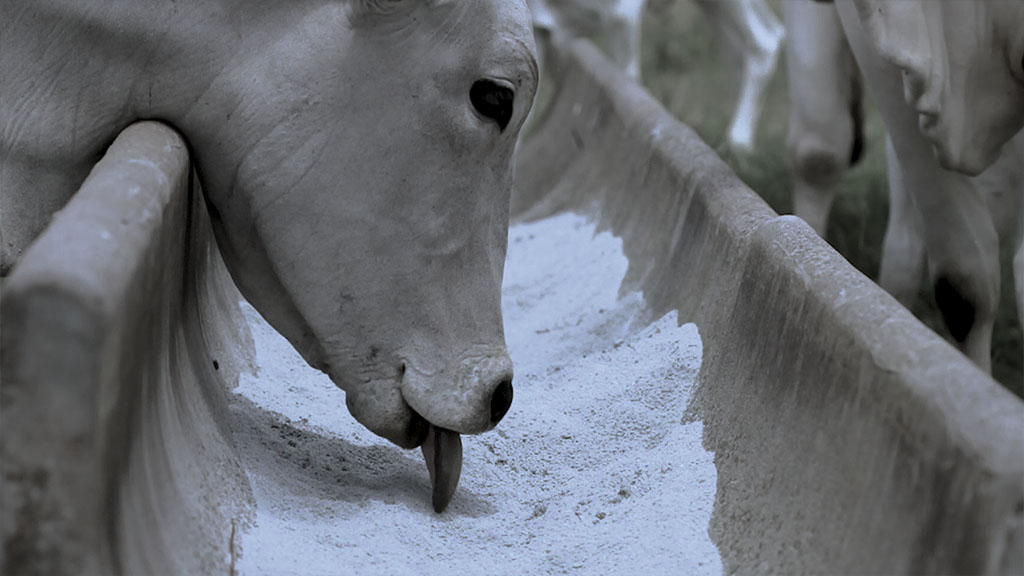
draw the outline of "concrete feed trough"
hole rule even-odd
[[[414,573],[449,568],[497,573],[739,573],[1021,573],[1024,569],[1024,403],[1001,388],[853,268],[798,219],[777,216],[695,136],[582,40],[557,47],[558,90],[521,149],[504,302],[510,351],[518,365],[516,405],[496,433],[466,438],[466,474],[448,513],[432,514],[423,464],[349,422],[340,392],[308,370],[250,308],[243,311],[218,255],[182,139],[160,124],[140,123],[123,132],[77,194],[5,281],[2,297],[2,572],[14,574],[269,573]]]

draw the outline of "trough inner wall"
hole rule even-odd
[[[566,210],[588,214],[623,240],[630,268],[622,290],[641,288],[652,319],[676,309],[680,323],[694,321],[700,329],[705,352],[695,412],[685,417],[705,420],[704,446],[716,453],[718,488],[711,530],[728,573],[1020,573],[1024,546],[1024,405],[923,325],[794,217],[778,216],[699,139],[583,39],[556,45],[548,76],[558,78],[557,90],[519,151],[518,189],[512,203],[514,217],[529,220]]]

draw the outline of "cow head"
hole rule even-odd
[[[995,161],[1003,144],[1024,126],[1024,3],[1017,0],[854,0],[870,41],[881,57],[902,70],[905,100],[917,111],[921,133],[932,142],[939,160],[945,168],[975,175]]]
[[[538,71],[528,10],[520,0],[353,0],[307,6],[276,2],[238,14],[239,26],[265,26],[238,33],[242,46],[220,65],[223,71],[182,123],[194,149],[222,254],[244,295],[311,365],[322,370],[344,391],[350,413],[370,430],[405,448],[422,444],[432,426],[457,433],[478,433],[491,429],[510,407],[512,367],[505,345],[500,300],[516,139],[533,101]]]

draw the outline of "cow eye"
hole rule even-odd
[[[486,118],[494,120],[502,131],[506,128],[512,117],[513,113],[514,93],[512,89],[490,80],[478,80],[472,86],[470,92],[471,101],[477,112]]]

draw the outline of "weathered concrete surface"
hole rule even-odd
[[[528,219],[567,209],[592,214],[622,240],[631,265],[626,288],[642,288],[652,319],[677,309],[680,322],[696,321],[705,344],[697,415],[705,421],[705,445],[716,453],[718,488],[711,530],[729,574],[951,573],[1018,574],[1024,572],[1024,404],[990,379],[834,252],[799,219],[777,216],[708,149],[691,130],[672,119],[648,94],[630,82],[585,41],[558,47],[559,90],[520,151],[519,194],[513,200],[513,213]]]
[[[229,574],[233,533],[246,517],[250,491],[231,439],[223,387],[233,386],[240,370],[249,369],[251,341],[238,307],[238,297],[216,250],[202,197],[191,185],[188,152],[178,134],[158,123],[140,123],[128,128],[115,141],[78,192],[24,256],[2,288],[2,408],[0,426],[3,543],[0,574]]]

